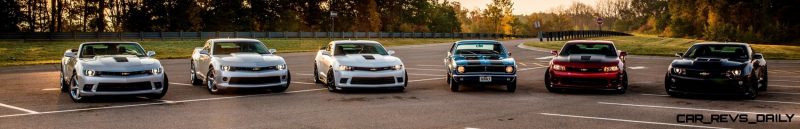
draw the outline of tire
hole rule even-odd
[[[314,79],[314,83],[322,83],[322,81],[320,79],[319,72],[318,74],[318,69],[316,63],[315,63],[314,67],[314,71],[313,75]]]
[[[511,92],[511,93],[515,92],[517,87],[517,83],[516,80],[512,82],[508,84],[507,83],[506,89],[507,87],[507,92]]]
[[[550,82],[551,78],[549,72],[550,71],[547,71],[545,72],[544,85],[548,91],[549,92],[553,93],[557,93],[561,92],[561,89],[553,88],[552,85],[551,80]]]
[[[332,70],[332,69],[328,71],[326,79],[327,80],[326,83],[326,87],[329,92],[338,92],[339,90],[337,88],[335,81],[335,76]]]
[[[69,91],[70,87],[70,86],[66,81],[66,77],[65,79],[64,74],[63,67],[61,71],[60,69],[60,91],[64,93],[67,93]]]
[[[163,88],[161,92],[162,93],[153,94],[146,96],[147,98],[152,99],[160,99],[162,98],[167,94],[169,86],[169,82],[168,77],[166,73],[164,73],[164,81],[162,82],[163,84]]]
[[[449,77],[448,76],[450,90],[453,92],[458,92],[460,89],[460,84],[453,79],[455,78]]]
[[[73,102],[82,103],[80,102],[84,102],[89,98],[85,96],[80,96],[81,89],[79,87],[76,80],[77,79],[76,75],[78,74],[73,74],[70,80],[70,84],[69,95]]]
[[[287,84],[284,86],[280,86],[269,89],[273,92],[283,92],[287,90],[291,83],[291,75],[290,71],[287,70]]]
[[[213,71],[215,70],[211,69],[210,69],[206,75],[206,82],[207,88],[209,92],[209,93],[214,94],[220,94],[222,93],[222,89],[219,89],[216,84],[215,76]]]
[[[203,83],[203,81],[197,78],[195,65],[193,60],[191,63],[190,69],[190,73],[191,71],[190,76],[191,84],[194,85],[202,85]]]
[[[759,86],[758,90],[761,91],[767,91],[768,87],[768,73],[766,71],[766,67],[765,69],[762,76],[764,76],[759,79],[760,88]]]
[[[673,85],[674,85],[670,80],[671,78],[668,73],[667,75],[665,75],[664,83],[664,87],[665,91],[669,96],[673,97],[682,98],[680,97],[685,97],[685,95],[677,92],[670,91],[670,87]]]
[[[622,83],[621,81],[622,85],[621,83],[622,87],[622,89],[619,89],[614,92],[617,94],[625,94],[628,88],[628,77],[626,72],[623,72]]]
[[[745,92],[743,96],[743,99],[751,100],[755,99],[758,95],[759,90],[758,89],[758,82],[756,81],[751,81],[747,89],[745,89]]]

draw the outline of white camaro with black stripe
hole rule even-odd
[[[291,79],[290,73],[285,61],[282,57],[275,55],[276,50],[266,48],[268,47],[258,40],[252,39],[210,39],[201,47],[195,48],[191,60],[191,66],[190,76],[193,84],[196,85],[204,84],[212,94],[217,94],[223,92],[224,90],[236,88],[240,89],[249,88],[256,88],[260,89],[267,88],[274,92],[283,92],[289,87]]]
[[[357,40],[343,40],[341,41],[335,41],[331,42],[318,51],[315,58],[314,71],[314,80],[318,83],[325,83],[329,91],[337,91],[345,89],[377,88],[398,90],[403,91],[407,85],[407,75],[403,63],[400,58],[391,55],[395,51],[387,50],[379,43],[375,41]]]

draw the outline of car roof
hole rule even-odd
[[[239,38],[219,38],[215,39],[210,39],[211,42],[244,42],[249,41],[256,42],[260,42],[260,41],[255,39]]]
[[[120,41],[110,41],[106,42],[104,41],[102,42],[85,42],[81,43],[81,45],[86,44],[116,44],[125,43],[140,44],[136,42]]]
[[[601,40],[574,40],[566,42],[566,44],[580,43],[583,44],[615,44],[611,41]]]
[[[380,44],[382,44],[376,41],[368,40],[336,40],[331,42],[331,43],[335,44],[352,43],[367,43]]]
[[[750,45],[746,43],[734,42],[699,42],[701,43],[696,43],[693,45],[739,45],[748,46]]]
[[[463,40],[455,42],[456,44],[469,43],[499,43],[498,41],[494,40]]]

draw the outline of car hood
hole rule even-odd
[[[679,68],[702,69],[727,69],[740,68],[746,65],[748,63],[744,62],[738,61],[721,58],[684,58],[680,59],[677,59],[672,61],[671,66],[674,67]]]
[[[458,65],[513,65],[515,64],[515,60],[513,58],[509,58],[505,56],[499,55],[454,55],[453,58],[454,62]]]
[[[615,56],[610,56],[591,54],[571,54],[573,55],[563,56],[555,56],[552,60],[554,64],[558,64],[574,66],[600,67],[605,66],[611,65],[615,65],[619,63],[619,59]]]
[[[379,67],[388,66],[401,65],[402,61],[398,58],[393,56],[388,55],[372,54],[347,54],[349,55],[338,56],[334,56],[334,58],[338,61],[340,65],[352,66],[363,67]]]
[[[285,62],[282,57],[271,54],[244,53],[232,53],[228,55],[214,55],[214,59],[216,60],[219,65],[229,66],[248,67],[260,67],[273,66],[285,64]]]
[[[81,59],[80,64],[84,69],[88,69],[98,71],[122,71],[120,72],[133,71],[148,70],[156,68],[160,68],[161,66],[160,62],[156,59],[148,57],[126,56],[94,56],[96,57]]]

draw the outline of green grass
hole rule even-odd
[[[86,41],[29,41],[25,42],[21,41],[0,41],[0,67],[7,66],[42,64],[54,64],[59,63],[64,51],[72,48],[77,49],[80,43]],[[157,40],[146,40],[144,41],[134,41],[140,43],[147,51],[155,51],[158,59],[189,58],[192,51],[195,47],[201,47],[206,40],[167,40],[163,41]],[[326,38],[319,38],[317,39],[258,39],[263,42],[270,48],[277,49],[279,53],[303,52],[314,51],[331,41]],[[374,39],[367,40],[375,40],[387,46],[412,45],[421,44],[442,43],[453,42],[459,39],[392,39],[388,38],[382,39]]]
[[[625,51],[633,55],[643,55],[666,56],[672,56],[676,53],[681,52],[685,52],[692,44],[700,42],[707,42],[703,40],[680,38],[669,38],[646,35],[636,35],[634,36],[619,36],[605,37],[587,38],[590,40],[604,40],[613,41],[618,49]],[[764,54],[767,59],[783,59],[796,60],[800,59],[800,46],[778,45],[756,44],[750,44],[757,52]],[[566,41],[549,41],[547,42],[526,42],[525,45],[535,47],[557,50],[561,48]]]

